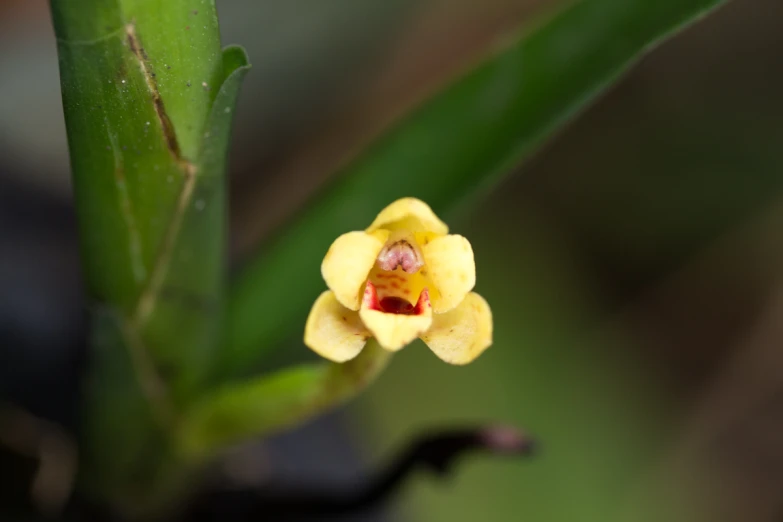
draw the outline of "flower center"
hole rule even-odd
[[[408,231],[398,230],[391,233],[386,244],[378,255],[375,264],[370,273],[366,284],[363,307],[391,314],[408,315],[420,315],[430,306],[430,288],[434,293],[433,298],[437,299],[439,295],[428,278],[424,257],[419,247],[416,236]]]
[[[391,240],[386,244],[379,254],[377,259],[377,263],[380,268],[387,271],[392,271],[400,267],[407,273],[412,274],[418,271],[424,264],[423,257],[415,244],[406,239]]]

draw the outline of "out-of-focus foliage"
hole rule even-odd
[[[482,419],[499,419],[530,427],[543,440],[538,458],[525,463],[465,461],[459,475],[446,487],[422,477],[406,491],[404,510],[417,520],[473,520],[688,521],[780,520],[781,451],[780,447],[781,331],[763,326],[778,312],[783,246],[779,232],[783,219],[783,155],[775,144],[780,140],[783,105],[776,93],[783,87],[783,74],[767,74],[782,57],[776,44],[780,5],[775,2],[732,3],[651,55],[640,67],[474,211],[452,222],[458,231],[474,237],[480,276],[477,289],[490,299],[498,316],[497,342],[483,360],[456,375],[440,367],[423,346],[411,347],[357,403],[354,422],[373,431],[372,456],[421,427]],[[759,353],[757,343],[766,343],[766,353]]]
[[[229,317],[229,344],[225,352],[226,367],[235,371],[247,370],[300,326],[308,304],[316,294],[319,283],[318,265],[332,238],[345,231],[358,229],[381,208],[398,197],[415,196],[426,201],[440,214],[459,202],[484,192],[533,151],[538,144],[589,102],[639,55],[663,37],[721,1],[699,0],[656,2],[616,0],[587,0],[571,5],[535,27],[525,29],[513,42],[430,99],[365,151],[287,227],[251,262],[232,288]],[[258,312],[273,309],[275,314]]]

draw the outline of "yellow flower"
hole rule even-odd
[[[490,308],[482,297],[471,291],[475,284],[475,262],[470,242],[460,235],[448,235],[448,228],[423,201],[404,197],[383,209],[366,231],[349,232],[335,239],[321,264],[322,275],[329,289],[320,295],[313,306],[305,327],[305,344],[321,356],[336,362],[344,362],[357,356],[369,338],[373,336],[384,349],[396,351],[420,337],[439,358],[451,364],[467,364],[477,357],[492,344],[492,320]]]

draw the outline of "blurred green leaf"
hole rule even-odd
[[[417,109],[358,158],[249,263],[233,285],[229,304],[228,343],[223,362],[224,370],[233,374],[249,373],[262,357],[302,327],[307,309],[323,286],[318,266],[330,243],[341,233],[366,227],[381,207],[402,196],[416,196],[426,201],[440,213],[490,188],[528,156],[543,141],[588,104],[640,56],[665,37],[724,1],[712,0],[583,0],[568,7],[535,28],[521,34],[504,49],[494,54]]]

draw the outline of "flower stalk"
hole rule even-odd
[[[189,411],[181,427],[178,446],[182,449],[187,460],[198,462],[212,456],[216,450],[257,437],[263,437],[300,423],[340,405],[360,393],[380,375],[390,361],[392,354],[371,340],[358,356],[343,364],[322,362],[283,369],[273,374],[226,386],[211,394]]]

